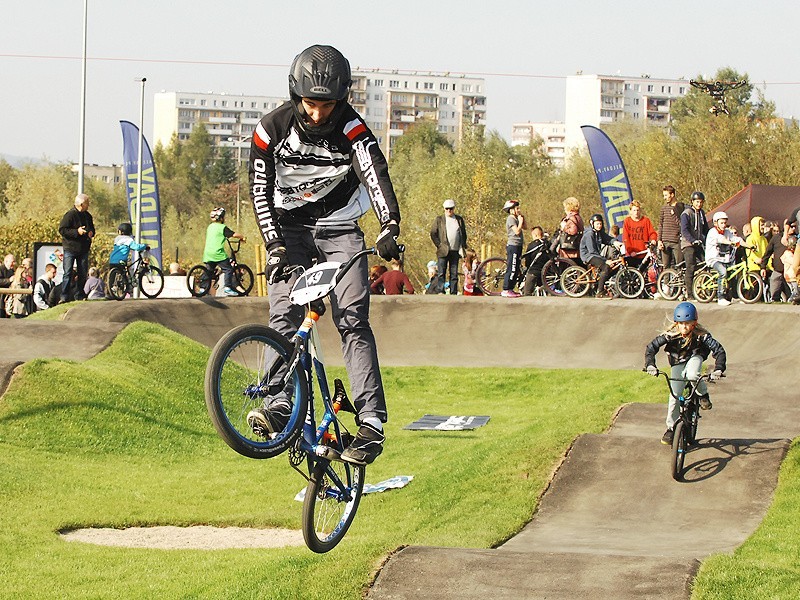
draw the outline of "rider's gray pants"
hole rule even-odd
[[[703,361],[701,356],[696,355],[685,361],[672,366],[671,371],[671,379],[679,379],[682,381],[671,381],[672,395],[670,393],[666,423],[668,429],[673,429],[680,415],[680,408],[677,398],[684,392],[684,381],[690,380],[694,380],[700,377]],[[705,381],[701,381],[698,386],[697,391],[699,395],[703,395],[707,394],[707,386]]]
[[[369,417],[377,417],[382,423],[387,421],[387,412],[374,335],[369,324],[369,307],[368,260],[364,256],[348,272],[329,297],[333,322],[341,336],[343,357],[350,381],[351,398],[361,421]],[[344,262],[357,252],[365,248],[363,232],[354,224],[332,226],[327,224],[323,227],[318,226],[300,227],[282,226],[282,232],[286,245],[289,263],[310,268],[313,258],[318,258],[319,262],[331,261]],[[289,302],[289,293],[294,282],[294,277],[288,282],[279,282],[269,286],[270,327],[290,338],[301,325],[304,315],[304,308],[293,305]]]

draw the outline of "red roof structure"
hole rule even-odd
[[[795,209],[800,206],[800,186],[778,186],[749,184],[723,203],[712,210],[707,210],[706,213],[710,223],[715,211],[725,211],[729,217],[729,223],[741,230],[742,225],[755,216],[761,216],[767,221],[774,221],[782,225],[784,220],[788,218]]]

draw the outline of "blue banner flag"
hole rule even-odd
[[[143,138],[142,180],[141,206],[140,217],[141,223],[140,242],[150,246],[151,258],[155,266],[162,267],[162,254],[160,208],[157,179],[152,154],[146,140]],[[123,151],[125,180],[128,200],[128,210],[132,225],[136,228],[136,205],[138,194],[138,150],[139,130],[137,126],[127,121],[120,121],[123,137]]]
[[[580,127],[587,142],[590,155],[598,182],[601,199],[601,203],[609,228],[615,224],[622,228],[623,221],[628,214],[628,206],[633,198],[627,174],[621,158],[615,146],[605,133],[596,127],[586,125]]]

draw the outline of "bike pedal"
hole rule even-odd
[[[335,461],[333,460],[341,461],[341,453],[337,450],[329,446],[321,444],[316,447],[315,454],[321,458],[328,460]]]

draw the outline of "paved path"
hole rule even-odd
[[[570,598],[585,596],[626,599],[686,597],[700,561],[713,552],[731,551],[756,529],[770,503],[781,459],[800,426],[800,406],[788,387],[800,346],[795,334],[800,312],[791,306],[735,306],[700,306],[701,320],[728,349],[730,376],[712,390],[715,406],[700,422],[701,447],[687,455],[687,482],[677,483],[669,477],[668,449],[657,442],[663,430],[665,406],[636,404],[632,397],[607,434],[579,436],[561,465],[530,524],[498,549],[408,547],[389,558],[368,596],[373,599]],[[641,368],[644,345],[657,333],[673,306],[666,302],[573,300],[549,298],[376,297],[371,313],[383,365],[442,365],[451,366]],[[0,386],[14,364],[39,356],[59,356],[83,360],[107,346],[126,323],[138,319],[159,322],[209,346],[234,325],[267,319],[265,299],[170,300],[82,303],[57,322],[0,321]],[[327,345],[338,341],[328,318],[323,318],[321,332]],[[509,345],[521,324],[532,332],[523,344]]]

